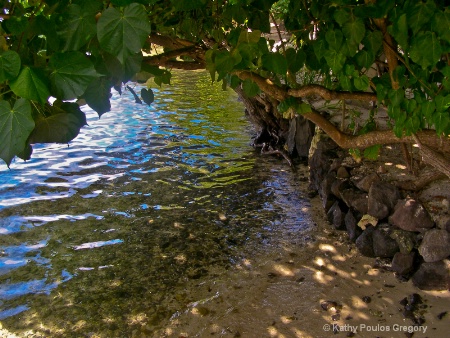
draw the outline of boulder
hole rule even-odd
[[[341,166],[338,169],[336,174],[337,178],[343,179],[351,177],[350,176],[350,175],[345,167]]]
[[[422,290],[450,290],[450,261],[446,260],[435,262],[426,262],[421,264],[419,268],[412,277],[412,281],[415,286]]]
[[[378,174],[377,173],[373,173],[367,176],[366,176],[356,183],[356,186],[361,190],[366,191],[364,192],[369,192],[370,188],[373,183],[373,182],[380,181],[380,178]]]
[[[352,186],[349,180],[336,179],[338,180],[334,181],[331,187],[331,191],[333,195],[340,199],[342,199],[341,194],[342,191],[348,189],[352,188]]]
[[[329,222],[333,225],[336,230],[341,230],[345,228],[345,225],[344,220],[345,214],[343,210],[341,208],[338,201],[336,201],[332,206],[327,213],[327,218]]]
[[[378,181],[374,181],[371,186],[369,190],[368,197],[368,209],[367,213],[379,219],[383,219],[389,216],[394,207],[399,199],[401,198],[399,190],[391,184],[384,182]]]
[[[355,244],[357,248],[361,254],[367,257],[376,257],[373,248],[373,233],[375,229],[374,227],[370,226],[368,226],[356,240]]]
[[[431,218],[427,211],[420,202],[413,199],[405,199],[398,201],[395,207],[394,213],[389,217],[389,223],[390,223],[404,230],[416,232],[424,232],[434,226],[434,223]]]
[[[416,247],[417,243],[417,234],[413,233],[414,232],[407,231],[400,229],[393,229],[390,235],[397,243],[399,247],[400,252],[404,254],[408,254],[410,252]]]
[[[390,233],[391,235],[391,230],[389,224],[381,224],[376,227],[373,232],[372,237],[373,247],[373,251],[376,257],[387,258],[391,258],[399,251],[399,247],[395,239],[391,238]]]
[[[415,254],[414,252],[406,253],[397,252],[394,256],[392,260],[391,266],[392,270],[402,276],[406,276],[412,272],[414,268],[414,264]]]
[[[322,182],[318,191],[321,198],[324,209],[327,213],[329,210],[336,200],[336,199],[332,194],[331,188],[334,183],[337,179],[333,173],[328,173],[324,178]]]
[[[362,232],[361,228],[357,226],[357,221],[351,210],[349,210],[345,216],[344,221],[345,225],[348,235],[349,239],[353,242],[355,242],[358,237],[359,236],[360,236]]]
[[[432,229],[426,232],[420,245],[418,250],[420,254],[423,258],[425,262],[436,262],[448,257],[450,254],[450,233],[445,230],[437,229]]]
[[[367,193],[361,192],[360,190],[349,188],[351,189],[346,189],[342,191],[341,190],[341,195],[342,199],[346,204],[347,206],[352,208],[357,211],[362,215],[366,214],[367,212],[368,204]]]

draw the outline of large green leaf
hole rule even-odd
[[[19,73],[21,65],[21,60],[19,55],[14,51],[6,51],[0,54],[0,82],[5,82],[3,81],[14,79]]]
[[[8,101],[0,101],[0,158],[4,160],[8,166],[9,166],[13,157],[24,150],[26,145],[26,141],[30,133],[33,129],[35,125],[34,121],[32,117],[31,106],[28,100],[21,98],[15,102],[13,109],[12,110]]]
[[[74,4],[67,7],[61,22],[60,25],[61,30],[59,33],[64,41],[63,51],[77,50],[88,42],[96,33],[96,29],[95,12],[87,11],[86,9]]]
[[[58,99],[69,100],[77,98],[83,94],[89,85],[98,75],[91,61],[80,52],[67,52],[63,53],[57,53],[52,56],[49,63],[50,68],[53,70],[50,76],[52,84],[53,95],[55,95]]]
[[[354,44],[358,44],[361,42],[365,35],[365,27],[364,22],[360,19],[358,17],[358,19],[350,21],[344,24],[343,28],[342,29],[344,36]]]
[[[112,84],[109,80],[104,77],[93,80],[89,85],[83,96],[89,106],[98,113],[99,117],[103,114],[111,110],[111,105],[110,101]]]
[[[49,107],[52,115],[48,117],[42,118],[36,121],[36,125],[29,138],[29,143],[67,143],[72,140],[78,135],[80,128],[86,124],[85,116],[76,103],[57,102],[59,103]]]
[[[330,48],[335,51],[339,51],[343,41],[343,35],[341,31],[337,29],[333,30],[328,30],[325,35],[326,41],[327,41]]]
[[[376,54],[381,47],[382,46],[383,36],[381,32],[379,31],[367,31],[366,36],[363,41],[364,46],[368,49],[367,50],[375,54]]]
[[[407,48],[408,44],[409,35],[408,30],[407,18],[406,14],[402,14],[392,25],[388,27],[388,31],[403,48]]]
[[[328,65],[332,70],[335,74],[339,73],[342,69],[345,63],[346,58],[344,55],[333,50],[330,50],[325,53],[325,59]]]
[[[443,50],[439,41],[435,33],[429,31],[424,33],[420,33],[412,39],[411,45],[410,56],[412,60],[422,66],[424,69],[428,67],[433,66],[440,60]]]
[[[43,103],[47,102],[48,97],[50,96],[50,92],[48,88],[47,79],[46,75],[40,69],[36,68],[31,68],[27,66],[22,69],[18,77],[10,82],[10,86],[13,92],[18,96],[32,100],[38,101]]]
[[[412,29],[413,33],[416,34],[424,24],[426,24],[433,16],[434,11],[436,6],[433,1],[428,1],[424,4],[422,1],[412,2],[410,3],[415,5],[406,7],[408,23]]]
[[[288,68],[288,64],[286,59],[282,54],[278,53],[270,53],[262,56],[262,63],[264,68],[268,70],[277,74],[284,75],[286,74]]]
[[[431,28],[432,26],[433,31],[435,31],[440,38],[450,43],[450,11],[445,12],[441,11],[437,11],[434,15],[432,19],[432,23]]]
[[[122,12],[116,9],[111,7],[104,11],[97,24],[97,34],[101,47],[106,51],[116,56],[123,65],[126,59],[140,51],[151,29],[144,7],[136,2],[126,7]]]

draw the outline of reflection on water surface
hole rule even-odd
[[[127,337],[137,333],[150,336],[170,317],[198,299],[199,295],[190,292],[192,286],[220,275],[241,258],[277,244],[271,239],[278,233],[292,240],[308,225],[309,219],[300,211],[305,204],[295,182],[295,174],[280,159],[259,157],[249,145],[251,130],[243,114],[243,108],[233,93],[211,85],[207,73],[176,72],[172,85],[155,92],[156,102],[149,107],[135,104],[130,92],[114,93],[112,100],[113,109],[99,120],[94,112],[86,110],[89,124],[70,145],[37,145],[32,160],[26,163],[17,160],[9,171],[4,165],[0,167],[0,316],[4,329],[19,336],[26,331],[36,336],[74,336]]]

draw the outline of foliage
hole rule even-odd
[[[276,85],[287,90],[299,88],[302,84],[294,81],[307,71],[319,75],[323,88],[353,94],[370,90],[377,94],[378,104],[386,106],[395,133],[398,137],[433,127],[438,135],[450,135],[450,11],[445,0],[365,0],[302,1],[288,0],[170,0],[62,0],[2,0],[1,4],[0,57],[0,157],[9,165],[14,155],[26,158],[31,154],[30,144],[41,142],[69,142],[86,122],[77,104],[66,102],[75,99],[86,103],[100,115],[108,111],[111,88],[119,89],[140,72],[144,79],[152,77],[157,85],[170,83],[170,67],[206,67],[213,79],[235,87],[242,83],[244,90],[250,97],[266,90],[251,79],[240,79],[234,75],[243,70],[269,79]],[[291,40],[280,48],[272,48],[274,41],[269,41],[270,25],[274,17],[283,21]],[[284,98],[279,106],[285,112],[292,108],[300,113],[312,113],[307,104],[292,98]],[[164,47],[163,54],[155,59],[152,39],[156,36],[164,37],[159,44]],[[149,88],[141,92],[142,101],[149,104],[154,100],[148,80]]]

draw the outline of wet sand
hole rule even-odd
[[[269,246],[260,254],[244,258],[225,274],[195,285],[193,297],[198,300],[187,305],[172,317],[169,322],[154,337],[312,337],[316,338],[327,337],[448,337],[450,326],[450,291],[422,291],[412,285],[411,281],[401,282],[389,271],[376,263],[376,259],[362,256],[353,244],[347,241],[347,233],[333,230],[327,222],[318,196],[310,200],[310,213],[315,226],[301,234],[301,240],[290,234],[291,238],[273,239],[274,245]],[[398,302],[416,292],[423,301],[417,314],[423,317],[424,323],[418,326],[403,315],[404,307]],[[327,300],[337,303],[328,306],[320,305]]]

